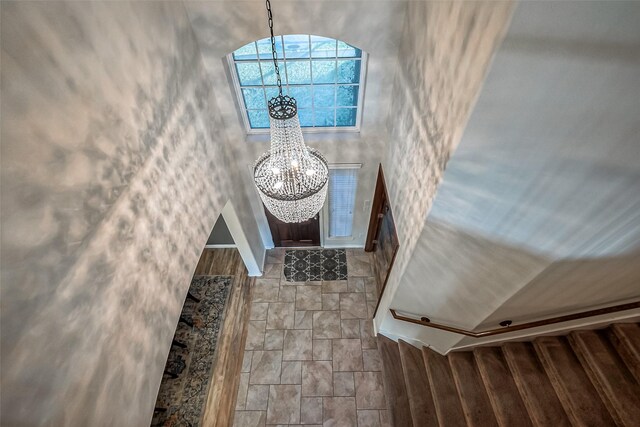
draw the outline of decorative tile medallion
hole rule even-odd
[[[314,249],[312,250],[286,250],[285,254],[284,269],[284,274],[287,282],[292,282],[347,280],[347,266],[346,251],[343,249]]]
[[[161,383],[156,405],[152,426],[196,426],[200,425],[207,394],[219,331],[222,327],[225,305],[233,279],[229,276],[195,276],[190,286],[190,293],[198,298],[199,302],[187,299],[183,308],[182,317],[193,324],[193,328],[183,322],[179,322],[174,339],[186,345],[185,349],[175,345],[171,347],[165,372],[170,371],[178,374],[177,379],[165,374]],[[175,370],[176,362],[181,369]]]

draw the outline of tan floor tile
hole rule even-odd
[[[322,281],[308,281],[304,282],[290,282],[293,284],[300,286],[319,286],[319,288],[322,284]]]
[[[332,341],[328,339],[324,340],[313,340],[313,360],[332,360]]]
[[[313,317],[313,335],[314,339],[322,339],[341,338],[340,312],[336,311],[320,311],[318,312],[314,312]]]
[[[377,280],[373,277],[368,277],[364,279],[365,281],[365,294],[367,301],[376,301],[378,300],[377,289]]]
[[[234,417],[234,427],[264,427],[266,420],[266,412],[262,411],[236,411]]]
[[[252,303],[250,313],[250,320],[262,320],[266,321],[267,317],[268,305],[268,303]]]
[[[379,411],[381,427],[391,427],[390,416],[389,418],[388,410],[382,410],[380,411]]]
[[[270,303],[268,311],[267,323],[266,324],[266,329],[292,329],[294,324],[294,303]]]
[[[341,326],[342,338],[360,338],[360,323],[358,319],[346,319],[341,321]]]
[[[294,303],[295,301],[296,290],[297,286],[292,286],[284,285],[280,287],[278,299],[279,302],[285,302]]]
[[[259,350],[263,349],[265,329],[266,325],[266,321],[250,321],[248,327],[247,337],[245,345],[245,350]]]
[[[379,351],[376,349],[363,349],[363,367],[364,371],[382,371],[382,365]]]
[[[282,357],[282,351],[254,351],[253,354],[249,384],[279,384],[280,380]]]
[[[267,406],[269,393],[269,385],[250,385],[248,389],[245,408],[247,410],[267,410]]]
[[[382,372],[355,372],[354,377],[356,392],[356,400],[358,409],[385,409],[386,407],[382,376]]]
[[[358,423],[358,427],[380,427],[380,420],[379,411],[375,410],[357,410]]]
[[[333,386],[332,365],[330,361],[305,361],[302,365],[302,396],[333,396]]]
[[[374,317],[377,305],[377,301],[367,301],[367,317],[368,319],[372,319]]]
[[[355,399],[352,397],[334,397],[332,398],[323,398],[323,416],[324,420],[323,425],[325,427],[357,427],[357,419]]]
[[[313,321],[313,311],[296,311],[294,317],[294,329],[312,329]]]
[[[315,286],[298,286],[297,289],[295,304],[295,310],[322,310],[322,296],[321,287]]]
[[[339,310],[340,306],[339,305],[339,293],[331,293],[329,294],[322,294],[322,310],[327,311],[332,311]]]
[[[362,371],[363,367],[361,344],[360,339],[335,339],[332,341],[333,351],[333,371]]]
[[[284,263],[285,252],[285,248],[274,248],[267,250],[265,263]]]
[[[277,302],[278,298],[280,283],[279,279],[269,279],[257,278],[254,285],[252,290],[253,294],[252,298],[252,302],[256,303],[261,302]]]
[[[364,293],[342,293],[340,296],[340,303],[341,319],[367,319],[367,305]]]
[[[349,277],[347,281],[348,285],[348,292],[352,292],[363,293],[365,292],[365,278],[361,277]]]
[[[242,373],[246,373],[250,372],[251,363],[252,355],[252,351],[246,351],[245,349],[243,356],[243,360],[241,370]]]
[[[369,319],[370,320],[360,320],[360,332],[362,343],[362,349],[377,349],[377,341],[374,335],[373,326],[373,321]]]
[[[370,257],[366,256],[347,256],[347,269],[349,277],[357,276],[364,277],[368,277],[373,276],[372,269],[370,263]]]
[[[239,385],[237,394],[236,405],[235,410],[244,410],[245,408],[249,379],[249,373],[241,373],[240,376]]]
[[[322,398],[318,397],[302,397],[301,400],[301,422],[304,424],[320,424],[323,422],[322,415]]]
[[[300,424],[301,385],[272,385],[270,387],[267,414],[267,424]]]
[[[337,293],[348,292],[348,285],[346,280],[342,280],[338,281],[322,281],[322,293]]]
[[[302,362],[298,361],[283,361],[282,363],[281,384],[302,384],[301,377],[301,372]]]
[[[282,350],[283,346],[283,342],[284,330],[268,330],[265,332],[264,345],[264,350]]]
[[[353,372],[333,372],[334,388],[334,396],[342,396],[346,397],[351,396],[355,396],[355,392],[354,377]]]
[[[312,330],[287,330],[284,335],[283,354],[283,360],[313,360]]]
[[[280,279],[281,275],[282,269],[283,264],[279,263],[267,263],[266,265],[265,263],[264,271],[262,277],[266,279]]]

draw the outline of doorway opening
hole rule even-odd
[[[394,263],[399,246],[399,242],[383,172],[382,166],[380,163],[373,201],[368,233],[365,245],[365,251],[373,253],[373,260],[374,274],[376,278],[377,284],[376,288],[378,301],[376,307],[376,313]]]
[[[275,247],[307,247],[320,246],[320,226],[319,213],[309,220],[299,223],[286,223],[280,220],[270,213],[265,206],[264,209],[272,236],[273,242]]]

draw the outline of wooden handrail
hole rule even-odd
[[[622,311],[640,308],[640,301],[638,301],[604,308],[597,309],[535,321],[512,326],[509,325],[501,328],[475,332],[431,322],[428,318],[415,319],[397,314],[396,309],[389,309],[394,319],[455,333],[475,338],[479,338],[512,332],[527,329],[580,319]]]

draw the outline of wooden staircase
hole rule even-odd
[[[472,351],[453,352],[443,356],[425,347],[419,349],[401,340],[397,343],[382,335],[378,335],[378,345],[383,364],[384,386],[392,425],[396,427],[432,427],[471,426],[475,427],[582,426],[640,426],[640,323],[622,323],[600,330],[580,330],[572,332],[567,336],[548,336],[540,337],[531,342],[510,342],[497,346],[476,348]]]

